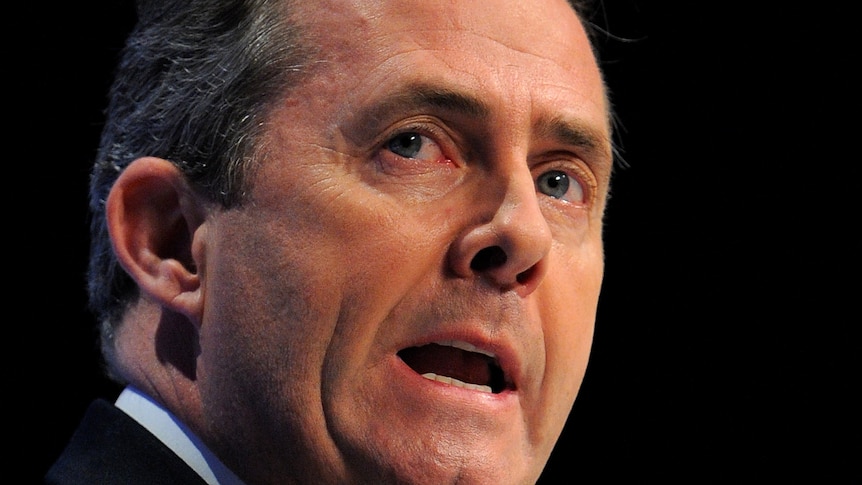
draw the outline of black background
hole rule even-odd
[[[757,2],[758,6],[704,2],[650,2],[644,0],[608,0],[596,23],[612,35],[601,38],[604,67],[621,122],[618,141],[628,167],[617,171],[606,221],[606,273],[592,357],[584,385],[542,483],[674,482],[719,483],[787,479],[825,483],[860,483],[859,314],[859,157],[856,148],[859,109],[850,93],[859,84],[851,68],[859,56],[846,24],[850,9],[822,5]],[[90,400],[98,396],[113,398],[118,390],[101,377],[94,324],[85,307],[84,280],[87,252],[86,189],[89,165],[95,153],[112,66],[134,15],[128,1],[97,1],[35,7],[15,17],[23,29],[7,47],[7,127],[10,159],[6,165],[8,304],[7,400],[13,450],[27,475],[40,476],[62,448]]]

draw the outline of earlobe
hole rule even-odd
[[[185,315],[198,326],[202,307],[201,281],[199,270],[203,262],[195,260],[194,254],[201,255],[202,251],[193,251],[196,237],[203,237],[204,206],[189,187],[179,169],[167,160],[149,157],[134,160],[123,172],[113,186],[107,200],[106,214],[108,228],[114,250],[120,263],[137,283],[143,293],[166,308]]]

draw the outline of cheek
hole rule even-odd
[[[570,401],[574,399],[582,382],[589,358],[595,325],[598,298],[602,282],[603,266],[601,255],[588,250],[586,255],[571,261],[569,265],[551,269],[542,285],[553,290],[543,294],[540,299],[544,325],[543,329],[547,359],[549,382],[554,383],[560,396],[565,396]],[[571,405],[562,398],[560,400],[565,407]]]
[[[334,257],[337,264],[346,269],[342,286],[337,340],[333,354],[352,355],[353,361],[365,358],[360,354],[372,346],[383,324],[399,304],[441,278],[446,253],[448,249],[446,223],[436,220],[441,214],[425,214],[403,206],[378,202],[376,207],[363,207],[363,211],[355,211],[350,220],[351,227],[339,238],[339,252]]]
[[[377,332],[377,328],[396,304],[431,274],[439,274],[446,249],[447,221],[445,209],[398,203],[345,176],[301,188],[294,185],[294,194],[278,197],[274,191],[246,214],[239,213],[223,220],[220,247],[209,248],[219,257],[209,290],[209,314],[248,328],[249,340],[258,346],[256,353],[265,357],[267,353],[291,362],[295,369],[318,369],[307,378],[319,379],[321,366],[329,377],[363,358]],[[241,336],[235,342],[242,346]]]
[[[245,386],[252,374],[271,381],[259,388],[273,390],[303,381],[315,379],[318,374],[311,370],[322,359],[332,328],[338,299],[339,274],[319,262],[332,257],[309,239],[290,236],[306,232],[293,230],[282,221],[257,217],[266,212],[252,210],[253,216],[237,211],[223,215],[214,223],[207,249],[207,271],[204,279],[205,308],[202,327],[202,363],[217,366],[226,361],[238,369],[221,369],[229,374],[238,374],[237,385],[254,390],[254,384]]]
[[[542,310],[545,315],[544,335],[549,371],[555,373],[555,379],[561,380],[566,388],[562,395],[571,395],[579,387],[589,356],[595,324],[596,306],[595,301],[598,289],[591,284],[589,288],[582,285],[574,285],[577,290],[564,291],[564,288],[572,288],[573,284],[568,286],[558,285],[553,298],[549,299]]]

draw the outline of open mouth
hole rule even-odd
[[[416,372],[426,378],[469,389],[496,394],[510,387],[507,383],[505,375],[496,358],[493,354],[479,349],[469,343],[458,341],[447,341],[406,348],[398,352],[398,356],[410,367]]]

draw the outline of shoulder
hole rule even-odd
[[[196,484],[205,485],[204,481],[174,453],[143,427],[110,402],[100,399],[91,403],[78,427],[64,450],[48,471],[43,482],[47,485],[66,485],[99,483],[104,485],[169,484]]]

